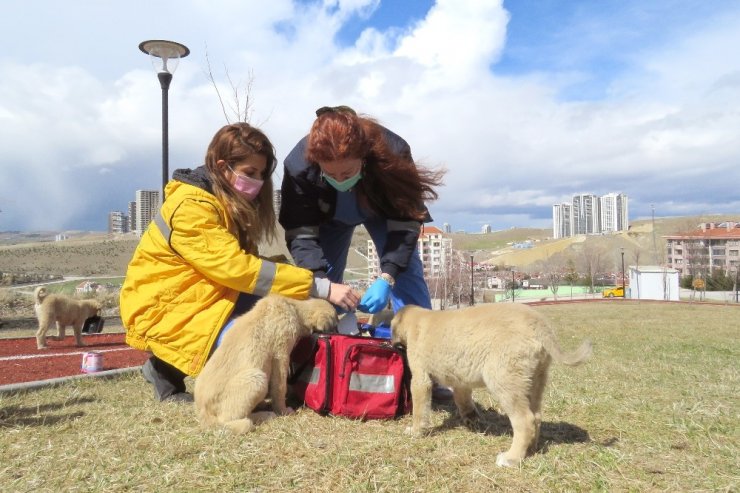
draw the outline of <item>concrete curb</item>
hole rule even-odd
[[[20,393],[45,388],[54,387],[76,380],[88,378],[114,378],[121,375],[136,372],[140,372],[142,366],[133,366],[135,367],[122,368],[91,373],[30,382],[25,382],[0,386],[0,395],[5,394]]]

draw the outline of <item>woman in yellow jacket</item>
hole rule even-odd
[[[257,246],[261,241],[275,236],[275,218],[271,177],[276,165],[273,145],[261,131],[245,123],[224,126],[214,136],[208,148],[204,165],[193,170],[185,169],[176,170],[166,188],[166,199],[142,237],[129,264],[120,297],[121,318],[127,331],[126,342],[134,348],[151,352],[152,356],[142,367],[143,375],[153,385],[157,399],[187,401],[193,397],[185,391],[184,379],[187,375],[194,376],[201,371],[221,331],[230,320],[249,309],[259,297],[275,292],[296,299],[318,297],[326,299],[344,310],[354,310],[359,302],[359,293],[345,285],[314,277],[311,271],[286,264],[273,263],[257,256]]]

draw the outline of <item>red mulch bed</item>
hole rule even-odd
[[[133,367],[142,365],[150,355],[148,353],[130,348],[124,342],[124,334],[120,333],[84,335],[85,347],[76,347],[73,335],[62,341],[48,341],[49,349],[37,350],[35,337],[0,339],[0,385],[4,385],[37,381],[83,374],[81,370],[83,353],[91,351],[99,351],[103,357],[101,371]]]

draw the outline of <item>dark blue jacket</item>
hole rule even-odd
[[[285,230],[286,242],[291,255],[298,266],[311,270],[319,277],[325,277],[328,267],[319,239],[319,225],[331,221],[335,214],[337,191],[322,178],[319,166],[306,161],[305,154],[308,137],[306,136],[294,147],[284,161],[284,172],[281,190],[281,204],[279,221]],[[389,213],[382,214],[374,211],[386,220],[388,232],[384,251],[379,252],[381,272],[387,273],[394,277],[405,270],[416,247],[422,223],[418,220]],[[410,147],[401,137],[384,128],[386,138],[394,150],[401,154],[406,154],[411,157]],[[427,210],[425,222],[432,222]]]

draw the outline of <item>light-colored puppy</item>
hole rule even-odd
[[[316,299],[298,301],[277,295],[270,295],[258,301],[250,311],[236,319],[196,380],[194,390],[194,398],[199,420],[206,427],[222,425],[236,433],[244,433],[252,430],[257,423],[276,416],[272,413],[253,413],[255,407],[265,399],[269,390],[273,412],[282,415],[293,412],[285,403],[291,350],[299,338],[315,331],[324,332],[337,326],[337,314],[335,308],[327,301]]]
[[[453,388],[455,403],[462,419],[468,424],[480,416],[471,395],[474,388],[486,387],[497,400],[510,421],[513,429],[513,441],[509,450],[498,455],[496,463],[501,466],[517,465],[529,452],[536,449],[541,421],[541,402],[550,364],[552,359],[567,365],[578,365],[587,359],[592,351],[591,343],[586,339],[574,353],[564,355],[547,320],[532,308],[522,304],[507,304],[499,303],[445,311],[433,311],[410,305],[404,307],[396,314],[391,325],[393,342],[405,345],[412,377],[411,384],[413,407],[412,426],[408,431],[418,435],[430,427],[432,381]]]
[[[101,303],[96,299],[79,300],[60,294],[49,294],[45,287],[41,286],[36,288],[34,293],[35,301],[35,312],[39,324],[36,336],[38,349],[47,349],[46,334],[51,324],[56,323],[57,329],[57,336],[50,339],[57,340],[64,340],[66,326],[72,326],[77,346],[84,346],[81,333],[85,319],[98,315],[102,307]]]

